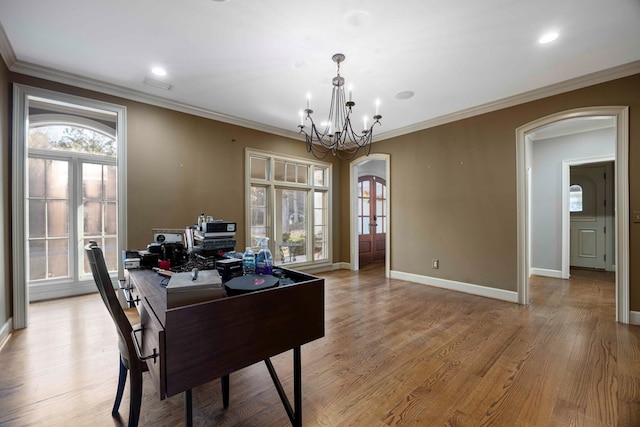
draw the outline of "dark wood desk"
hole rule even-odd
[[[150,373],[162,399],[184,392],[190,403],[191,389],[255,363],[264,360],[293,425],[302,426],[301,369],[300,346],[324,336],[324,279],[318,278],[290,270],[282,269],[296,283],[289,285],[170,309],[166,309],[166,290],[160,283],[163,278],[152,270],[133,270],[127,275],[133,296],[140,299],[138,306],[142,323],[142,331],[135,334],[144,356],[155,355],[147,360]],[[294,379],[294,409],[290,405],[268,357],[293,349]]]

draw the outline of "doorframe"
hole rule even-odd
[[[516,129],[516,174],[517,196],[517,283],[518,303],[527,305],[528,301],[531,258],[531,183],[532,139],[526,134],[535,129],[552,123],[571,118],[594,116],[612,116],[615,121],[615,130],[616,140],[614,174],[616,199],[615,208],[616,256],[616,270],[615,274],[616,322],[629,323],[630,316],[629,301],[629,181],[628,176],[629,106],[602,106],[580,108],[557,113],[535,120]]]
[[[561,207],[562,215],[561,222],[562,244],[562,259],[561,263],[562,273],[562,279],[570,279],[570,221],[569,202],[570,168],[573,166],[580,166],[605,162],[614,162],[615,169],[615,155],[611,156],[603,156],[562,160],[562,177],[561,181],[562,195]],[[605,237],[605,252],[606,254],[607,242]],[[605,192],[606,195],[606,187]]]
[[[385,239],[385,277],[390,278],[390,269],[391,249],[390,245],[391,237],[391,213],[390,205],[391,195],[390,154],[375,153],[367,156],[363,156],[350,162],[350,223],[351,227],[350,248],[351,270],[359,270],[358,247],[358,239],[357,208],[358,168],[361,163],[372,160],[381,160],[385,162],[385,176],[387,192],[387,197],[385,203],[385,207],[387,215],[387,229]]]
[[[118,181],[118,254],[126,248],[127,240],[127,195],[126,191],[127,183],[126,137],[127,133],[126,116],[127,110],[125,106],[55,91],[37,87],[14,83],[13,87],[12,178],[12,199],[13,295],[12,302],[13,306],[12,329],[21,329],[28,327],[29,288],[27,278],[28,263],[26,237],[26,213],[27,169],[28,153],[26,142],[28,132],[29,98],[42,98],[63,104],[70,104],[90,110],[95,109],[112,112],[116,115],[116,126]],[[122,277],[122,264],[118,262],[118,277]]]

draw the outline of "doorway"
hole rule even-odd
[[[13,183],[12,189],[13,285],[13,329],[28,327],[28,302],[95,292],[95,286],[83,254],[83,246],[93,239],[103,248],[114,279],[122,274],[119,255],[126,245],[126,136],[125,107],[38,88],[15,84],[14,89],[14,114],[12,171]]]
[[[530,133],[547,125],[569,119],[580,117],[608,116],[613,118],[615,131],[615,169],[614,173],[615,191],[615,258],[616,270],[615,274],[616,290],[616,320],[622,323],[629,323],[629,206],[628,157],[629,135],[628,131],[629,113],[628,107],[590,107],[563,112],[544,117],[521,127],[516,130],[517,208],[517,275],[518,303],[528,305],[528,295],[529,277],[531,273],[532,237],[531,215],[532,211],[531,195],[532,165],[532,148],[533,142]],[[565,191],[566,202],[562,201],[568,216],[569,191]]]
[[[569,196],[570,236],[569,243],[570,249],[569,262],[570,268],[579,268],[606,271],[614,271],[615,247],[614,221],[613,220],[614,190],[612,177],[614,168],[614,162],[590,163],[570,167]]]
[[[386,234],[388,226],[386,211],[387,188],[385,179],[381,177],[373,175],[366,175],[358,177],[358,250],[359,266],[362,267],[368,264],[378,262],[384,262],[386,251]]]
[[[390,201],[390,185],[389,154],[372,154],[352,161],[350,167],[350,216],[351,230],[350,247],[351,269],[358,270],[363,266],[372,262],[384,262],[385,270],[385,277],[389,277],[390,271],[390,226],[391,222]]]

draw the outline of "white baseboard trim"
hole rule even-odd
[[[554,278],[563,279],[561,270],[556,270],[537,268],[531,268],[530,271],[530,275],[535,275]]]
[[[5,344],[9,338],[10,332],[12,329],[12,318],[9,318],[0,328],[0,352]]]
[[[313,265],[303,265],[299,267],[293,267],[293,270],[304,272],[310,274],[314,274],[322,272],[339,270],[342,269],[350,269],[350,264],[346,263],[329,263],[331,264]],[[287,268],[287,264],[283,264],[276,267],[276,268],[281,267]]]
[[[449,280],[391,270],[390,277],[394,279],[398,279],[412,282],[446,289],[475,295],[515,303],[519,302],[517,292],[493,288],[484,286]]]
[[[60,286],[48,285],[37,285],[29,287],[29,301],[31,302],[68,297],[97,292],[98,291],[94,282],[91,281],[75,284],[71,283]]]
[[[634,311],[630,311],[629,314],[629,323],[635,325],[640,325],[640,312]]]

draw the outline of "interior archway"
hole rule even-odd
[[[530,216],[532,142],[527,134],[541,127],[570,118],[596,116],[610,116],[614,118],[616,131],[615,170],[616,205],[615,214],[616,249],[617,258],[616,267],[616,320],[622,323],[629,323],[629,209],[628,172],[628,147],[629,143],[628,126],[628,107],[620,106],[611,107],[593,107],[577,109],[558,113],[541,118],[516,129],[517,209],[517,280],[518,302],[526,305],[528,301],[528,285],[531,263],[531,231]]]

